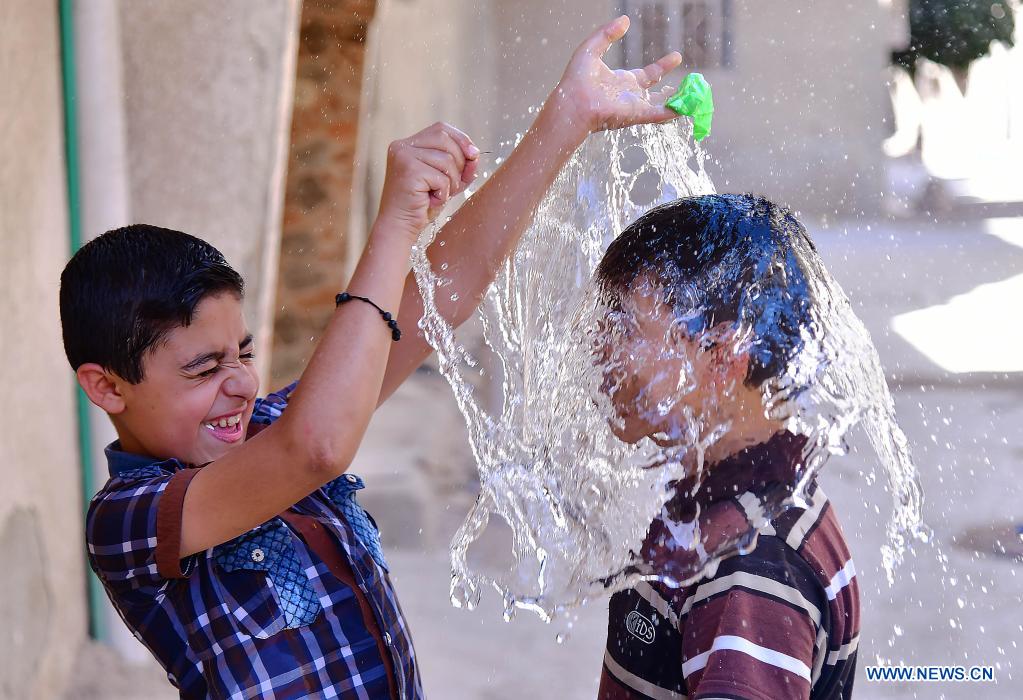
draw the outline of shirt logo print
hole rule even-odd
[[[626,628],[628,632],[640,640],[647,644],[652,644],[655,637],[655,629],[651,621],[638,612],[634,610],[627,615],[626,624]]]

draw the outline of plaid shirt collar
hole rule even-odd
[[[127,452],[123,450],[118,439],[106,446],[104,452],[107,460],[109,473],[112,478],[116,477],[123,473],[150,466],[161,461],[154,458]]]

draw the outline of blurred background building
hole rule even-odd
[[[124,629],[85,566],[82,527],[84,505],[106,477],[102,448],[114,438],[108,420],[79,396],[62,352],[57,305],[59,272],[75,247],[110,228],[138,221],[185,230],[214,242],[247,279],[246,314],[258,341],[263,386],[277,386],[299,375],[365,240],[383,180],[385,145],[441,119],[467,131],[484,151],[500,152],[525,129],[577,44],[594,27],[623,11],[634,20],[628,38],[607,57],[610,64],[636,66],[679,48],[686,62],[669,83],[693,69],[703,72],[714,87],[717,110],[707,168],[720,191],[755,191],[789,204],[821,230],[858,231],[866,250],[835,238],[832,263],[860,271],[842,284],[860,290],[864,313],[895,381],[907,386],[934,386],[951,376],[1012,385],[1023,370],[1016,358],[957,369],[948,357],[943,306],[987,280],[963,280],[929,292],[884,287],[873,262],[894,240],[917,241],[921,230],[963,220],[985,246],[1009,246],[992,278],[1011,278],[1023,238],[1008,217],[1022,214],[1023,189],[1015,169],[1023,150],[1023,53],[995,43],[990,56],[955,69],[921,58],[911,72],[892,66],[892,56],[911,45],[907,0],[791,0],[783,4],[736,0],[272,0],[176,0],[11,0],[0,3],[0,242],[0,378],[12,397],[0,429],[0,456],[7,482],[0,496],[0,614],[9,632],[0,637],[0,698],[156,697],[149,655]],[[388,402],[376,424],[405,442],[367,440],[362,467],[383,475],[381,488],[367,499],[395,547],[430,548],[442,582],[448,520],[427,512],[427,501],[458,505],[471,496],[471,464],[443,383],[428,376]],[[433,596],[409,614],[450,624],[443,589],[421,586]],[[416,411],[441,403],[450,418],[425,438]],[[928,256],[908,247],[901,273]],[[930,240],[959,247],[959,229]],[[1016,12],[1015,3],[993,3],[991,14]],[[956,358],[986,352],[966,346]],[[433,642],[439,633],[425,628],[421,638]],[[484,698],[509,697],[499,687]],[[600,671],[595,655],[587,679]]]

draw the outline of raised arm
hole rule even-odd
[[[376,309],[360,301],[340,305],[328,324],[283,415],[273,425],[195,473],[185,492],[181,517],[180,555],[184,557],[228,540],[268,520],[345,471],[353,459],[378,400],[389,355],[396,344]],[[453,180],[446,168],[454,150],[462,148],[452,143],[439,149],[424,148],[421,143],[437,138],[436,126],[408,139],[391,144],[381,206],[366,247],[348,287],[350,294],[367,297],[384,309],[395,311],[399,308],[404,281],[410,269],[410,250],[421,230],[449,198],[462,190],[472,178]]]
[[[453,325],[459,325],[471,315],[508,255],[513,251],[562,167],[591,132],[645,123],[664,123],[678,116],[662,105],[673,90],[669,89],[650,95],[646,91],[682,62],[680,54],[672,53],[643,69],[611,71],[601,58],[615,41],[620,40],[629,28],[629,18],[622,16],[598,29],[575,50],[563,75],[524,138],[493,176],[465,203],[439,232],[427,255],[435,269],[446,263],[446,275],[452,282],[450,293],[437,298],[439,312]],[[433,350],[419,331],[391,351],[380,399],[385,400]],[[403,289],[400,317],[401,326],[415,330],[423,312],[423,302],[414,276],[410,274]]]

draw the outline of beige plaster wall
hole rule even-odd
[[[364,242],[366,231],[375,215],[384,178],[387,145],[394,140],[407,137],[437,121],[446,121],[468,133],[483,151],[498,151],[495,137],[508,134],[499,111],[499,94],[505,89],[498,81],[497,66],[502,57],[492,19],[497,5],[508,4],[487,0],[467,4],[461,0],[432,0],[428,2],[406,2],[402,0],[379,0],[375,17],[370,26],[364,70],[364,92],[360,118],[359,149],[356,155],[352,215],[349,231],[349,268],[354,264]]]
[[[56,2],[0,2],[0,153],[0,350],[0,382],[7,396],[0,425],[0,469],[4,485],[0,492],[0,614],[5,630],[0,636],[0,698],[56,698],[65,686],[74,656],[86,634],[86,605],[80,486],[74,414],[72,374],[62,352],[57,300],[59,275],[68,256],[60,60],[57,8]]]
[[[884,181],[881,141],[890,131],[883,121],[889,113],[885,67],[897,18],[878,2],[837,0],[766,3],[753,0],[733,0],[733,66],[727,69],[703,70],[714,89],[716,108],[713,135],[703,143],[712,158],[707,167],[719,191],[753,191],[770,196],[812,216],[845,217],[877,210]],[[528,125],[527,107],[540,102],[558,78],[576,43],[594,27],[618,14],[623,4],[614,0],[519,0],[513,3],[494,2],[494,37],[500,42],[496,67],[498,130],[502,138]],[[620,66],[620,54],[614,49],[606,57],[612,67]],[[679,71],[666,81],[677,86],[685,72]]]
[[[734,68],[707,74],[715,89],[716,112],[713,136],[705,142],[715,161],[710,169],[718,191],[752,191],[770,196],[812,215],[833,219],[860,215],[877,216],[885,182],[882,140],[890,131],[885,69],[891,48],[893,16],[876,2],[790,0],[784,3],[765,3],[754,0],[735,0]]]

